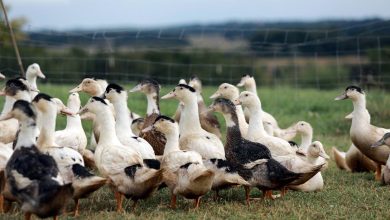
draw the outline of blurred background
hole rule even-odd
[[[325,1],[311,0],[284,1],[280,0],[268,1],[199,0],[195,1],[171,0],[130,1],[122,0],[115,1],[73,0],[3,0],[14,29],[23,63],[24,68],[33,63],[39,63],[46,77],[45,83],[75,84],[88,75],[112,81],[131,82],[146,78],[155,78],[162,84],[176,84],[179,79],[197,75],[207,85],[215,85],[225,82],[236,84],[243,74],[253,74],[256,78],[258,85],[267,87],[288,86],[295,88],[305,88],[328,89],[344,87],[352,83],[365,87],[390,88],[390,2],[385,0],[361,1],[346,0],[342,1],[331,0]],[[9,31],[4,22],[4,13],[0,14],[0,71],[8,76],[19,75],[19,69],[10,38]]]

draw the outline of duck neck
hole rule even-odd
[[[181,135],[197,132],[198,132],[202,129],[201,126],[199,118],[198,110],[198,106],[196,98],[190,98],[182,101],[184,104],[184,106],[181,114],[179,126]]]
[[[301,135],[301,145],[300,147],[305,151],[307,151],[308,148],[312,142],[312,136],[313,136],[312,132],[306,132]]]
[[[98,96],[98,97],[102,96],[102,95],[104,92],[100,86],[98,85],[96,85],[90,95],[93,96]]]
[[[113,102],[114,107],[115,111],[116,120],[115,127],[116,132],[118,135],[119,137],[119,134],[126,134],[126,136],[134,136],[134,134],[131,129],[130,119],[129,116],[130,112],[126,104],[126,99],[124,100],[120,100]]]
[[[15,149],[19,149],[22,147],[28,147],[35,146],[36,142],[36,124],[34,120],[32,119],[28,119],[28,120],[21,122],[20,128],[16,142],[15,147]]]
[[[370,116],[367,109],[366,108],[366,100],[364,95],[361,96],[354,100],[352,100],[353,105],[354,109],[352,114],[353,114],[352,122],[357,122],[370,123]]]
[[[255,94],[257,94],[257,90],[255,81],[254,80],[253,78],[251,81],[250,79],[250,82],[245,84],[245,86],[246,90],[251,92]]]
[[[241,105],[237,105],[236,108],[236,112],[238,120],[239,125],[247,125],[247,122],[246,122],[244,113]]]
[[[253,137],[260,136],[258,135],[264,136],[267,134],[264,128],[263,121],[263,116],[261,105],[257,106],[252,106],[249,108],[250,114],[247,137]]]
[[[226,141],[226,149],[231,149],[237,146],[239,146],[240,141],[242,140],[242,136],[241,134],[237,116],[236,112],[232,112],[228,113],[224,113],[223,115],[225,119],[227,128]]]
[[[56,118],[57,114],[56,109],[47,109],[47,111],[46,112],[42,112],[39,115],[41,119],[40,120],[41,124],[40,133],[39,137],[37,141],[38,146],[42,148],[46,147],[50,147],[57,146],[55,143],[55,135]]]
[[[16,99],[10,96],[5,96],[5,101],[2,112],[1,111],[1,115],[2,115],[6,114],[12,110],[13,105],[16,101]]]
[[[146,93],[147,101],[147,116],[149,116],[154,113],[160,114],[159,103],[159,98],[158,93],[154,92],[153,93],[147,94]]]
[[[78,115],[71,116],[67,116],[67,120],[66,129],[82,128],[82,124],[80,116],[77,114]]]
[[[34,76],[27,75],[26,78],[32,88],[37,89],[39,88],[37,88],[37,84],[36,82],[37,78],[38,77]]]
[[[14,98],[16,100],[24,100],[30,102],[31,102],[31,96],[29,92],[27,91],[20,91],[22,92],[18,92]]]
[[[100,127],[100,133],[98,145],[103,143],[105,145],[116,144],[120,144],[120,142],[116,134],[115,127],[115,120],[113,115],[112,112],[108,106],[103,107],[100,111],[96,113],[96,117],[95,121],[97,126]]]
[[[166,142],[164,150],[163,156],[165,156],[170,153],[176,151],[180,151],[179,144],[179,135],[178,131],[167,134],[164,134],[166,138]]]

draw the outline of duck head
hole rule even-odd
[[[164,134],[164,135],[177,134],[178,132],[178,125],[172,118],[165,116],[161,115],[159,116],[158,116],[152,125],[142,130],[142,132],[147,132],[153,129],[158,131]]]
[[[75,112],[79,111],[81,104],[80,98],[78,93],[76,92],[72,93],[70,93],[68,99],[67,103],[67,107],[73,112]]]
[[[38,77],[44,79],[46,78],[42,71],[41,70],[40,66],[38,65],[40,64],[35,63],[30,65],[29,65],[26,71],[26,75],[27,79],[31,78],[35,78]]]
[[[1,116],[0,117],[0,121],[7,120],[13,118],[15,118],[20,121],[26,121],[30,120],[32,121],[36,121],[36,115],[37,115],[34,108],[33,107],[28,101],[22,100],[17,100],[14,104],[12,110],[6,114]]]
[[[26,79],[22,77],[18,77],[20,78],[11,79],[6,82],[5,87],[4,87],[1,92],[3,96],[4,95],[12,97],[18,100],[19,99],[26,99],[29,95],[29,93],[31,90],[29,86],[29,84]]]
[[[144,122],[145,122],[144,118],[137,118],[132,121],[131,128],[134,134],[138,136],[139,136],[139,135],[141,131],[144,126]]]
[[[101,95],[101,91],[103,91],[103,90],[97,81],[91,78],[85,78],[79,85],[69,91],[70,93],[79,92],[84,92],[92,96],[99,95],[97,94]]]
[[[184,102],[191,99],[197,99],[196,92],[196,90],[192,87],[188,85],[184,84],[178,84],[172,91],[160,98],[163,99],[176,99],[180,101]]]
[[[235,107],[234,103],[227,99],[223,98],[218,98],[213,101],[213,102],[209,107],[212,111],[217,112],[224,114],[231,114],[235,112]]]
[[[248,91],[242,91],[239,96],[234,102],[235,105],[242,105],[243,107],[247,107],[249,110],[252,109],[257,106],[260,105],[261,108],[261,104],[259,99],[256,94],[253,93]]]
[[[189,86],[193,87],[196,91],[197,93],[201,93],[202,91],[202,83],[200,79],[196,76],[192,76],[190,79],[190,80],[188,84]]]
[[[108,100],[112,103],[119,102],[117,101],[127,100],[127,94],[123,87],[117,84],[112,83],[107,86],[105,91],[103,97],[104,98]]]
[[[160,84],[156,81],[152,79],[145,79],[138,84],[132,89],[128,92],[141,92],[147,95],[148,94],[152,94],[154,93],[159,94],[159,92],[161,88]]]
[[[340,95],[335,98],[336,101],[340,100],[351,99],[353,101],[355,101],[361,98],[361,97],[365,97],[365,95],[364,90],[359,87],[355,86],[348,86],[345,90],[343,94]]]
[[[309,146],[308,151],[308,155],[314,158],[321,157],[328,160],[330,158],[326,153],[321,142],[317,141],[315,141]]]
[[[299,121],[299,123],[298,121],[294,127],[294,131],[295,129],[296,133],[301,134],[308,135],[306,134],[311,134],[313,131],[313,129],[311,125],[307,122],[303,121]]]
[[[390,147],[390,132],[386,133],[385,133],[383,137],[379,140],[370,146],[374,148],[377,147],[384,145],[386,145]]]
[[[32,101],[32,105],[38,110],[43,113],[51,112],[55,112],[56,114],[67,115],[73,115],[74,113],[69,110],[63,103],[60,99],[56,98],[54,98],[48,95],[43,93],[39,93]]]
[[[244,74],[241,79],[239,83],[236,85],[239,87],[247,87],[249,85],[254,83],[254,79],[252,75],[248,74]]]
[[[179,84],[187,84],[186,80],[184,79],[180,79],[178,83]]]
[[[104,99],[100,97],[94,96],[95,97],[91,97],[87,103],[86,102],[85,106],[78,111],[78,114],[83,114],[89,112],[96,114],[97,113],[103,109],[109,109],[109,107],[107,103]],[[111,111],[110,109],[109,111]]]
[[[232,85],[228,83],[224,83],[219,86],[217,91],[211,96],[209,97],[212,99],[220,98],[224,98],[228,99],[232,101],[238,97],[239,96],[239,92],[238,88],[233,85]]]

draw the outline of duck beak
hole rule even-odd
[[[245,83],[241,82],[236,85],[239,87],[243,87],[245,85],[243,84]]]
[[[353,117],[353,113],[348,114],[346,117],[345,115],[345,119],[352,119]]]
[[[375,148],[380,146],[385,145],[385,140],[386,139],[382,138],[381,139],[370,146],[373,148]]]
[[[0,116],[0,121],[8,120],[9,119],[13,118],[13,116],[12,112],[7,112],[9,113]]]
[[[84,106],[84,107],[80,109],[80,110],[76,113],[80,115],[85,113],[88,112],[88,108]]]
[[[217,92],[214,93],[214,94],[210,96],[210,99],[215,99],[221,96],[221,94]]]
[[[319,156],[325,158],[323,159],[329,160],[330,159],[329,154],[328,156],[325,152],[321,151],[319,154]]]
[[[141,130],[143,131],[141,132],[145,133],[151,131],[153,129],[153,125],[151,125],[147,127]]]
[[[175,92],[172,91],[167,94],[161,97],[161,99],[171,99],[175,97],[176,97],[176,96]]]
[[[1,72],[0,75],[0,79],[5,79],[5,77]]]
[[[62,109],[61,108],[60,112],[62,115],[67,116],[73,116],[76,114],[70,110],[70,109],[66,107]]]
[[[0,96],[5,96],[6,95],[5,92],[5,88],[2,88],[0,91]]]
[[[44,74],[43,75],[42,71],[39,71],[37,75],[39,78],[45,79],[46,78]]]
[[[340,95],[335,98],[336,101],[340,100],[344,100],[348,98],[347,94],[345,93],[344,93]]]
[[[140,85],[142,84],[140,84],[136,85],[133,89],[129,90],[129,92],[132,92],[130,93],[135,92],[141,91],[142,86]]]
[[[242,104],[240,100],[239,99],[235,99],[233,102],[234,105],[241,105]]]
[[[69,93],[79,92],[82,91],[81,87],[82,89],[82,84],[79,84],[78,86],[70,90]]]

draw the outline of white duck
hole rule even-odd
[[[151,127],[143,129],[146,130],[153,128],[163,133],[167,140],[162,159],[161,167],[164,171],[163,178],[164,183],[167,185],[171,192],[171,208],[176,208],[176,196],[180,195],[188,199],[195,199],[195,208],[199,207],[201,197],[211,190],[214,177],[213,171],[205,167],[200,154],[194,151],[182,151],[179,147],[179,129],[177,123],[171,118],[164,116],[159,116]]]
[[[301,144],[299,145],[299,149],[303,152],[305,153],[308,152],[309,147],[312,143],[313,135],[313,129],[311,125],[307,122],[303,121],[300,121],[296,123],[295,128],[297,134],[300,135],[301,135]]]
[[[183,112],[182,110],[181,115],[181,119],[179,124],[180,132],[180,146],[182,150],[192,150],[197,152],[202,155],[202,159],[225,159],[225,153],[223,145],[221,141],[217,136],[202,129],[200,124],[198,110],[197,96],[195,90],[191,87],[184,84],[180,84],[175,87],[175,89],[166,95],[161,98],[164,99],[169,99],[174,98],[178,100],[184,104]]]
[[[233,102],[239,97],[239,89],[233,85],[226,83],[224,83],[219,86],[217,91],[212,95],[209,97],[212,99],[220,98],[224,98],[229,100]],[[248,123],[246,122],[244,112],[241,105],[237,105],[236,107],[236,111],[241,134],[243,138],[246,138],[247,133],[248,129]]]
[[[104,94],[104,98],[109,100],[114,106],[116,118],[115,128],[116,130],[116,134],[118,138],[123,145],[128,146],[139,153],[143,159],[156,159],[154,151],[151,145],[146,141],[142,138],[135,136],[132,131],[130,127],[129,110],[127,104],[127,97],[128,99],[127,93],[122,87],[116,84],[109,84],[106,89]]]
[[[173,118],[177,123],[178,121],[179,123],[180,119],[181,112],[183,108],[183,104],[179,102],[178,106],[174,115]],[[187,84],[186,80],[184,79],[180,79],[178,83],[179,84]]]
[[[274,133],[273,135],[284,139],[288,141],[292,140],[295,136],[295,133],[291,132],[292,130],[293,132],[292,126],[286,129],[281,129],[278,124],[276,120],[272,115],[268,113],[263,110],[263,121],[271,123],[274,129],[273,128]],[[245,87],[246,91],[249,91],[257,95],[257,91],[256,84],[254,77],[248,74],[244,74],[241,79],[239,84],[238,82],[237,86],[240,87]],[[247,121],[249,121],[249,119],[250,115],[249,110],[244,109],[245,116]]]
[[[328,161],[329,157],[326,153],[321,142],[317,141],[314,142],[308,146],[307,153],[307,157],[309,161],[312,165],[316,165],[327,164],[327,159]],[[323,190],[324,184],[323,178],[320,171],[318,173],[306,182],[303,184],[295,186],[290,186],[289,188],[300,191],[309,192],[319,191]]]
[[[252,92],[245,91],[240,93],[239,99],[235,100],[235,104],[240,104],[244,107],[248,108],[250,112],[250,116],[248,132],[247,136],[248,140],[260,143],[268,147],[271,152],[273,158],[281,163],[287,168],[292,171],[297,173],[308,172],[316,168],[307,162],[306,163],[306,158],[299,156],[296,152],[287,141],[281,138],[276,137],[268,135],[264,129],[262,117],[262,111],[260,99]]]
[[[31,101],[30,91],[27,85],[22,80],[16,79],[11,79],[7,81],[3,92],[6,96],[5,103],[1,115],[4,115],[11,111],[13,105],[16,100],[22,100]],[[0,121],[0,143],[10,143],[15,140],[17,131],[19,127],[18,121],[15,119],[8,119],[10,120]]]
[[[30,65],[29,65],[26,71],[26,78],[30,85],[32,90],[36,90],[30,92],[32,100],[36,95],[37,95],[39,91],[37,85],[37,81],[36,83],[37,77],[44,79],[46,78],[44,74],[43,74],[39,65],[40,64],[34,63]]]
[[[62,103],[47,95],[42,93],[36,95],[32,102],[33,106],[38,110],[41,124],[40,133],[37,142],[37,146],[40,151],[53,157],[57,164],[62,177],[63,177],[65,183],[71,183],[74,190],[73,198],[76,204],[74,214],[76,217],[79,213],[79,199],[84,198],[101,187],[106,183],[106,179],[91,174],[84,166],[84,162],[83,158],[79,152],[69,147],[61,147],[55,143],[55,126],[57,113],[66,114],[72,114]]]
[[[19,100],[14,103],[13,108],[7,115],[2,116],[0,120],[13,117],[18,119],[21,125],[19,134],[15,144],[15,151],[7,163],[5,175],[7,180],[4,195],[7,197],[13,197],[20,203],[21,209],[24,213],[24,218],[30,220],[33,213],[41,218],[53,217],[55,219],[62,212],[66,205],[68,200],[72,195],[72,191],[70,183],[65,185],[56,163],[52,157],[44,154],[39,151],[35,144],[36,140],[36,113],[29,102],[23,100]]]
[[[360,88],[356,86],[348,86],[343,94],[334,99],[337,100],[351,99],[353,104],[354,109],[352,113],[352,124],[350,129],[350,133],[351,139],[354,145],[364,154],[371,159],[377,163],[376,176],[376,180],[380,180],[381,176],[381,165],[387,164],[386,163],[390,153],[390,148],[385,146],[381,146],[374,148],[369,147],[373,144],[378,140],[383,137],[384,133],[390,132],[390,130],[378,127],[371,125],[370,119],[370,115],[366,107],[366,97],[364,91]]]
[[[78,112],[81,113],[89,111],[95,114],[97,126],[101,128],[99,141],[95,151],[95,162],[99,171],[103,176],[108,178],[115,189],[115,195],[117,202],[117,211],[119,212],[123,211],[122,206],[123,196],[134,199],[134,207],[139,199],[147,198],[149,196],[155,191],[160,184],[162,179],[162,170],[151,169],[144,165],[143,160],[140,154],[129,147],[123,145],[117,137],[115,130],[115,120],[111,110],[105,100],[99,97],[92,97],[84,107]]]

